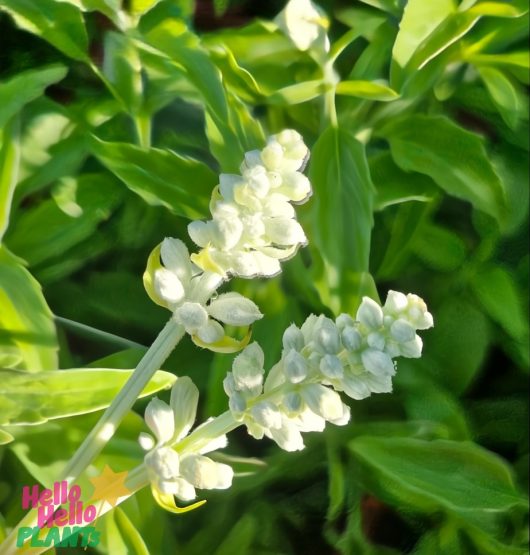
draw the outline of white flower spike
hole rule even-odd
[[[309,316],[300,329],[293,324],[284,333],[282,358],[271,370],[264,382],[263,353],[256,343],[249,346],[236,358],[224,382],[225,391],[229,397],[229,407],[235,419],[245,424],[250,435],[258,439],[264,436],[272,438],[283,449],[290,451],[304,448],[301,432],[324,430],[326,421],[338,425],[346,425],[350,418],[350,409],[342,402],[339,391],[358,401],[375,393],[391,392],[392,378],[395,373],[393,358],[397,356],[420,357],[422,342],[415,330],[432,327],[433,319],[422,299],[414,295],[406,296],[391,290],[383,307],[368,297],[364,297],[354,320],[348,315],[342,313],[335,322],[323,316]]]
[[[271,136],[262,150],[247,152],[241,168],[241,175],[220,174],[219,186],[214,192],[211,203],[212,220],[191,222],[188,227],[189,236],[202,250],[191,257],[192,261],[205,272],[217,273],[225,279],[229,274],[242,277],[272,276],[280,272],[280,262],[292,256],[300,245],[305,245],[307,241],[304,231],[296,219],[292,202],[300,203],[305,201],[311,193],[310,181],[302,174],[309,152],[299,133],[293,130],[285,130],[278,134]]]

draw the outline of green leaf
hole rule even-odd
[[[2,0],[0,8],[10,14],[20,28],[37,35],[50,43],[69,57],[82,61],[89,62],[87,35],[82,15],[79,9],[70,4],[53,0],[41,0],[37,3],[32,0]]]
[[[378,211],[393,205],[414,201],[419,202],[428,202],[433,200],[437,196],[438,192],[434,183],[427,177],[415,172],[408,173],[400,169],[393,161],[390,153],[385,152],[369,158],[370,172],[376,189],[375,204],[375,210]]]
[[[472,278],[472,284],[473,290],[479,301],[490,317],[496,322],[510,335],[516,340],[525,341],[528,331],[527,317],[523,310],[524,302],[519,288],[510,273],[501,266],[490,266],[480,269]]]
[[[42,423],[52,419],[63,418],[97,411],[108,407],[112,401],[134,371],[100,368],[92,369],[73,369],[42,372],[31,374],[13,370],[0,370],[0,396],[2,400],[0,411],[0,425],[17,425]],[[144,397],[171,386],[177,378],[172,374],[159,369],[139,396]]]
[[[149,555],[148,549],[139,532],[127,515],[120,507],[116,507],[113,513],[115,522],[122,538],[127,549],[127,553],[134,555]]]
[[[14,437],[9,433],[4,430],[0,429],[0,445],[4,445],[9,443],[13,441]]]
[[[471,63],[483,66],[487,65],[512,67],[530,70],[530,51],[520,51],[518,52],[509,52],[498,54],[471,54],[465,57],[465,60]]]
[[[380,101],[391,101],[399,98],[399,94],[389,87],[379,83],[371,81],[342,81],[337,85],[336,92],[339,95],[344,95]]]
[[[324,303],[335,312],[354,312],[362,294],[374,292],[373,283],[367,273],[370,247],[371,230],[373,223],[373,211],[374,187],[371,180],[365,153],[364,146],[358,142],[350,131],[330,127],[322,134],[313,148],[309,174],[315,195],[312,201],[311,233],[313,250],[312,255],[321,257],[323,265],[316,280],[316,284]]]
[[[448,194],[469,202],[476,208],[492,216],[504,227],[506,212],[506,204],[502,185],[484,148],[484,141],[477,135],[463,129],[442,116],[430,116],[417,115],[403,118],[388,125],[382,132],[389,141],[392,155],[397,165],[406,171],[415,171],[429,176]]]
[[[268,100],[271,104],[297,104],[309,101],[322,95],[326,90],[325,83],[321,80],[314,80],[295,84],[278,90],[269,97]]]
[[[173,62],[184,68],[187,78],[200,94],[204,102],[207,119],[207,134],[210,141],[210,134],[214,135],[213,145],[220,145],[224,147],[212,149],[214,154],[225,171],[236,171],[240,166],[243,156],[243,152],[239,143],[239,139],[230,123],[229,110],[227,100],[220,73],[201,44],[199,38],[188,30],[183,22],[174,18],[174,7],[162,4],[143,18],[140,27],[146,42],[164,54]],[[217,135],[221,137],[221,141],[217,140]]]
[[[18,118],[11,122],[2,129],[0,127],[0,232],[0,244],[9,224],[13,196],[18,177],[20,158],[19,129]]]
[[[404,77],[403,70],[419,46],[456,8],[454,0],[439,0],[435,2],[426,2],[422,0],[409,0],[406,4],[400,24],[400,28],[392,52],[391,77],[391,84],[394,89],[400,90]]]
[[[466,259],[467,251],[465,243],[457,234],[450,230],[432,223],[425,223],[414,237],[411,247],[417,256],[430,267],[439,271],[454,271],[462,267]]]
[[[354,440],[348,445],[364,469],[371,488],[380,498],[394,504],[432,514],[440,510],[489,531],[499,531],[497,518],[516,508],[524,508],[528,503],[516,489],[508,466],[497,456],[473,443],[442,440],[426,441],[409,438],[389,438],[364,436]]]
[[[513,129],[516,128],[520,117],[524,115],[525,111],[525,98],[515,87],[509,78],[502,72],[496,69],[489,67],[478,67],[478,71],[493,101],[498,108],[501,115],[508,126]]]
[[[425,339],[425,347],[423,360],[427,369],[436,376],[438,380],[450,390],[458,394],[463,393],[470,385],[476,377],[485,359],[490,341],[490,326],[487,317],[464,297],[452,295],[446,298],[440,307],[434,310],[435,326]]]
[[[0,344],[15,351],[20,360],[19,367],[31,372],[36,372],[57,368],[57,339],[51,313],[42,294],[40,286],[27,270],[22,266],[21,261],[14,256],[4,247],[0,247],[0,305],[2,309],[0,313]]]
[[[468,13],[475,15],[493,16],[505,18],[519,17],[528,12],[528,8],[524,9],[520,9],[515,5],[511,5],[505,2],[493,2],[486,1],[482,2],[478,2],[468,10]]]
[[[82,175],[77,178],[63,178],[55,190],[55,199],[44,200],[34,207],[24,210],[17,219],[17,226],[7,235],[6,242],[10,249],[16,252],[32,266],[45,265],[47,261],[53,261],[59,253],[64,253],[82,241],[90,238],[101,223],[109,218],[123,197],[121,188],[116,180],[103,173]]]
[[[116,94],[126,110],[132,114],[137,114],[142,104],[143,84],[141,75],[142,67],[138,51],[134,43],[131,38],[125,35],[113,32],[109,32],[105,34],[104,45],[104,59],[103,72],[105,76],[112,85],[112,89]]]
[[[163,205],[177,215],[192,219],[204,217],[208,214],[208,204],[212,189],[217,183],[217,177],[205,164],[188,157],[181,156],[169,150],[150,148],[141,148],[130,144],[105,142],[95,138],[92,144],[93,152],[99,160],[134,192],[140,196],[150,205]]]
[[[0,128],[4,126],[8,120],[20,111],[24,105],[42,96],[46,88],[50,85],[62,80],[65,76],[67,72],[67,68],[59,64],[56,64],[37,69],[28,70],[18,74],[6,81],[0,83]]]

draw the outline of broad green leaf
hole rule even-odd
[[[525,341],[528,333],[528,319],[523,310],[524,302],[518,286],[510,273],[501,266],[490,266],[483,268],[473,275],[472,280],[473,291],[481,304],[490,317],[496,322],[510,335],[516,340]]]
[[[478,67],[478,71],[487,88],[492,99],[498,108],[501,115],[508,126],[514,128],[517,126],[519,119],[527,110],[524,109],[525,99],[523,95],[518,91],[510,80],[503,72],[491,67]]]
[[[121,26],[125,23],[125,14],[121,10],[122,0],[60,0],[60,1],[69,3],[75,6],[82,11],[97,11],[104,14],[116,24],[116,25]]]
[[[509,52],[497,54],[471,54],[465,58],[471,63],[483,66],[489,65],[496,66],[501,66],[514,67],[528,70],[530,67],[530,51],[521,51],[517,52]]]
[[[86,62],[90,61],[88,54],[88,39],[82,15],[79,9],[70,4],[53,0],[41,0],[37,3],[33,0],[2,0],[0,7],[12,16],[16,24],[22,29],[39,36],[50,43],[69,57]]]
[[[516,490],[508,465],[497,456],[473,443],[442,440],[426,441],[409,438],[389,438],[364,436],[356,439],[348,445],[364,469],[369,488],[382,499],[395,504],[433,514],[440,510],[489,531],[500,531],[498,519],[513,509],[524,509],[528,501]]]
[[[104,54],[103,73],[111,84],[113,89],[126,110],[132,114],[137,114],[142,104],[143,85],[141,72],[142,68],[139,53],[133,41],[127,36],[123,34],[113,32],[109,32],[105,34],[104,45]]]
[[[47,261],[52,260],[60,253],[64,253],[82,241],[91,237],[99,225],[110,217],[123,197],[121,188],[116,179],[102,173],[81,175],[77,178],[64,178],[55,190],[55,199],[44,200],[38,204],[23,211],[17,219],[17,226],[7,234],[6,242],[10,249],[25,259],[32,267],[45,265]]]
[[[215,174],[204,164],[196,160],[179,155],[169,150],[150,148],[141,148],[130,144],[106,142],[96,139],[92,143],[93,152],[99,160],[134,192],[143,198],[148,204],[164,206],[176,214],[191,219],[203,217],[208,214],[208,205],[211,192],[217,181]]]
[[[223,541],[215,551],[213,555],[231,555],[235,553],[251,553],[253,542],[255,538],[259,533],[259,524],[253,514],[244,514],[227,533]]]
[[[495,16],[504,18],[518,17],[528,12],[528,8],[524,9],[519,9],[518,5],[511,5],[505,2],[493,2],[486,1],[482,2],[478,2],[467,11],[474,15]]]
[[[435,423],[446,430],[446,435],[439,438],[443,439],[466,440],[472,438],[467,418],[463,407],[450,392],[426,374],[423,364],[407,360],[399,360],[396,377],[394,381],[396,389],[396,394],[403,398],[403,404],[409,420]]]
[[[419,46],[456,8],[454,0],[439,0],[435,2],[426,2],[422,0],[409,0],[406,4],[400,24],[400,28],[392,51],[391,84],[394,89],[400,90],[404,77],[403,70]]]
[[[24,105],[42,96],[46,88],[52,84],[62,80],[65,76],[67,72],[67,68],[62,65],[56,64],[37,69],[28,70],[17,74],[9,79],[0,83],[0,128],[4,126],[9,119],[19,112]]]
[[[134,371],[100,368],[90,369],[73,369],[34,373],[33,374],[12,370],[0,370],[0,396],[2,400],[0,411],[0,425],[17,425],[42,423],[52,419],[63,418],[97,411],[106,408],[112,401]],[[173,374],[158,370],[139,396],[144,397],[171,386],[176,379]]]
[[[381,101],[391,101],[399,98],[399,94],[387,86],[376,82],[368,81],[342,81],[337,85],[336,94]]]
[[[212,149],[214,154],[225,171],[236,171],[241,163],[243,152],[239,144],[239,139],[230,123],[229,110],[227,100],[220,73],[201,44],[199,38],[188,30],[183,22],[172,17],[173,7],[162,4],[143,18],[140,27],[146,42],[167,56],[185,70],[187,78],[197,90],[203,99],[208,122],[207,129],[207,135],[214,134],[213,143],[224,147]],[[221,141],[217,140],[217,135],[221,135]]]
[[[21,261],[14,256],[4,247],[0,247],[0,305],[2,309],[0,313],[0,344],[14,350],[20,358],[19,367],[27,371],[36,372],[57,368],[57,339],[51,313],[42,294],[40,286],[27,270],[22,266]]]
[[[463,129],[442,116],[430,116],[416,115],[407,118],[403,118],[388,125],[383,131],[390,144],[392,155],[396,164],[406,171],[415,171],[429,176],[448,194],[469,202],[476,208],[492,216],[503,226],[506,214],[506,204],[502,184],[489,159],[484,146],[484,141],[477,135]]]
[[[399,0],[360,0],[364,3],[379,9],[387,12],[395,16],[399,15],[401,9]]]
[[[375,190],[371,180],[364,148],[349,131],[330,127],[319,138],[312,151],[309,175],[314,191],[312,203],[311,234],[313,249],[313,256],[321,256],[322,266],[320,276],[315,280],[320,294],[324,303],[337,313],[354,311],[361,295],[370,291],[373,295],[373,289],[367,274],[370,246],[371,230],[373,223],[373,202]]]
[[[18,177],[20,159],[19,126],[18,118],[0,130],[0,244],[9,224],[13,196]]]
[[[129,11],[134,15],[140,15],[144,14],[155,7],[161,0],[131,0],[129,4]]]
[[[336,14],[337,19],[357,32],[358,36],[362,36],[369,40],[373,39],[375,31],[388,19],[385,15],[363,7],[357,7],[353,8],[349,7],[348,8],[340,9]],[[342,36],[332,47],[332,52],[337,49],[337,43],[341,44]],[[352,38],[348,43],[356,39]]]
[[[436,186],[428,177],[415,172],[403,172],[393,161],[388,151],[369,158],[370,171],[376,190],[375,203],[374,210],[382,210],[390,206],[412,201],[421,202],[428,202],[434,199],[438,193]]]
[[[457,296],[453,293],[450,297],[446,297],[441,306],[434,310],[435,326],[425,338],[423,358],[426,368],[435,375],[438,380],[449,390],[461,395],[476,378],[485,359],[490,341],[490,325],[485,315],[466,298],[462,296]]]
[[[415,254],[430,267],[439,271],[454,271],[462,267],[466,259],[467,251],[464,241],[454,232],[444,227],[431,223],[425,223],[414,237],[411,247]]]
[[[278,90],[267,99],[272,104],[297,104],[309,101],[322,95],[326,90],[326,84],[321,80],[313,80],[295,84]]]

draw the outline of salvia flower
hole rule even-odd
[[[222,324],[237,326],[248,326],[262,317],[258,307],[250,300],[237,293],[233,292],[210,298],[222,281],[217,274],[203,271],[191,262],[188,250],[181,240],[166,237],[159,248],[154,250],[152,257],[156,267],[149,268],[144,277],[144,282],[147,278],[146,288],[155,302],[164,306],[173,312],[175,320],[181,324],[194,340],[204,346],[220,344],[226,336]]]
[[[246,425],[249,433],[256,438],[266,436],[275,440],[280,447],[289,451],[303,448],[302,431],[322,431],[326,421],[339,425],[347,424],[350,416],[349,409],[342,401],[339,393],[343,392],[352,399],[360,400],[374,393],[383,393],[392,391],[392,378],[395,373],[394,357],[401,356],[413,358],[421,356],[422,342],[416,331],[433,327],[433,319],[422,299],[415,295],[390,291],[383,307],[368,297],[364,297],[355,318],[343,313],[334,321],[324,316],[310,315],[299,329],[294,323],[284,332],[282,357],[264,380],[263,354],[257,344],[249,345],[236,359],[224,382],[225,391],[229,397],[229,407],[234,417]]]
[[[306,200],[311,192],[309,180],[302,172],[308,157],[308,150],[299,133],[293,130],[285,130],[278,134],[270,136],[264,149],[247,152],[241,167],[241,175],[221,174],[219,185],[214,191],[210,206],[212,219],[208,221],[194,221],[189,224],[188,231],[191,238],[202,250],[191,256],[192,261],[204,271],[216,273],[222,276],[235,275],[243,277],[272,276],[280,272],[280,261],[291,257],[299,246],[307,244],[306,236],[296,217],[292,202],[300,203]]]
[[[225,435],[216,438],[196,452],[183,451],[179,453],[178,444],[189,432],[195,420],[199,392],[189,377],[180,377],[172,387],[170,405],[158,399],[153,399],[146,408],[145,420],[156,439],[145,433],[141,434],[139,440],[141,445],[147,452],[144,461],[155,497],[174,496],[185,502],[195,499],[197,489],[225,489],[231,486],[234,470],[229,466],[212,460],[204,454],[226,446],[227,442]]]

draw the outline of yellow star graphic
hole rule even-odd
[[[91,500],[106,502],[113,507],[117,504],[119,497],[127,496],[132,492],[124,483],[128,475],[128,471],[119,472],[115,472],[106,464],[101,475],[90,479],[91,482],[94,486],[94,491],[92,495]]]

